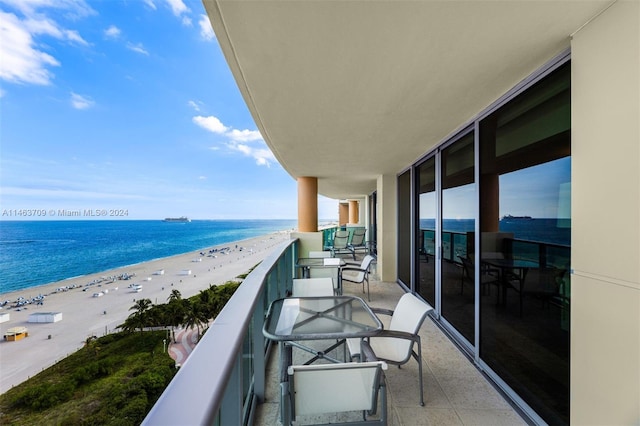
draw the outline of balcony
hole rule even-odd
[[[282,296],[291,283],[297,251],[297,241],[284,244],[252,272],[225,308],[148,415],[143,424],[234,424],[277,425],[279,414],[277,347],[261,337],[262,320],[270,301]],[[472,363],[451,341],[429,317],[421,327],[424,363],[425,407],[421,407],[418,402],[417,364],[413,359],[400,369],[391,365],[386,373],[390,424],[395,425],[441,424],[446,425],[484,424],[491,425],[507,425],[527,424],[522,418]],[[371,306],[392,309],[404,291],[398,284],[376,281],[375,266],[371,284]],[[362,295],[360,285],[345,285],[345,294]],[[331,422],[331,416],[312,421]]]

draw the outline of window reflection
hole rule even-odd
[[[417,168],[418,208],[418,234],[416,239],[418,251],[416,260],[417,278],[416,291],[429,303],[433,306],[436,306],[435,294],[435,234],[436,210],[435,157],[431,157]]]
[[[475,342],[475,286],[473,272],[463,268],[463,263],[474,251],[474,242],[473,233],[475,229],[476,193],[474,170],[474,132],[467,134],[451,145],[443,150],[441,162],[442,198],[442,249],[441,272],[441,309],[444,317],[471,345]]]
[[[570,164],[570,68],[567,64],[532,87],[480,123],[480,214],[482,279],[490,275],[488,291],[481,295],[480,357],[542,417],[550,424],[569,424],[569,340],[570,278],[568,271],[570,262]]]

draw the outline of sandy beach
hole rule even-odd
[[[2,314],[9,314],[10,320],[0,324],[0,332],[3,337],[7,329],[20,326],[28,328],[28,337],[18,341],[0,340],[0,394],[57,362],[82,347],[89,336],[102,336],[115,330],[132,313],[130,309],[138,299],[148,298],[155,304],[166,303],[172,289],[179,290],[183,298],[187,298],[212,285],[219,285],[247,272],[266,257],[276,245],[290,238],[289,232],[283,231],[174,256],[66,280],[29,289],[0,295],[0,301],[9,300],[13,302],[21,296],[29,300],[41,294],[46,296],[42,305],[30,304],[20,308],[8,308],[12,302],[0,310]],[[62,313],[62,320],[54,323],[29,323],[29,315],[36,313]],[[137,293],[131,285],[141,285],[141,290]],[[116,279],[125,275],[133,276],[128,279]]]

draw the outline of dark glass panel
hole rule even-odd
[[[480,123],[480,196],[481,274],[496,278],[480,296],[480,357],[526,402],[549,424],[569,424],[569,314],[571,297],[569,276],[571,219],[570,215],[571,169],[571,150],[570,65],[566,64],[533,86]]]
[[[474,180],[474,133],[469,133],[453,144],[443,150],[441,155],[442,207],[442,250],[441,273],[441,311],[446,320],[472,344],[475,340],[475,285],[472,273],[465,271],[463,261],[473,254],[476,207],[476,190]]]
[[[398,266],[398,277],[406,286],[411,286],[411,200],[411,175],[409,170],[398,177],[398,237],[397,241],[398,247],[398,258],[397,262]]]
[[[417,278],[416,291],[429,303],[435,307],[435,236],[436,214],[437,204],[435,178],[436,180],[435,161],[435,157],[432,157],[416,168],[417,190],[418,190],[417,201],[418,234],[416,238],[417,246],[417,255],[416,260]]]

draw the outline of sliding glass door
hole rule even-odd
[[[477,199],[474,175],[474,132],[468,132],[441,151],[441,208],[442,214],[441,227],[441,259],[440,263],[441,303],[441,312],[446,321],[450,324],[465,338],[471,347],[475,343],[475,283],[472,270],[465,261],[473,259],[474,249],[474,236]]]
[[[435,155],[417,166],[416,173],[417,203],[417,222],[416,226],[417,234],[415,240],[417,244],[416,265],[416,291],[429,303],[435,307],[436,303],[436,212],[437,205],[436,188],[436,178]]]
[[[409,170],[399,176],[399,196],[404,207],[399,208],[399,278],[406,284],[410,278],[416,292],[436,309],[438,320],[506,392],[523,404],[533,420],[553,424],[569,424],[569,343],[571,296],[571,98],[570,63],[566,59],[550,67],[479,116],[465,129],[443,143],[413,167],[411,182]],[[407,190],[412,185],[414,211],[408,211]],[[406,263],[407,253],[413,253],[413,266]],[[408,218],[413,218],[413,230],[406,230]]]
[[[492,369],[540,415],[550,424],[567,424],[569,420],[569,329],[571,286],[569,270],[571,227],[570,204],[571,182],[571,117],[570,64],[567,63],[480,122],[480,199],[481,261],[496,277],[491,293],[481,298],[480,358]]]

